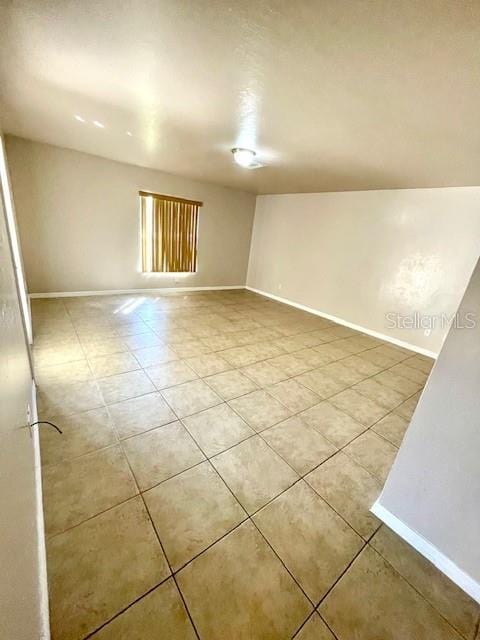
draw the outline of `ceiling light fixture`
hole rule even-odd
[[[96,127],[100,128],[104,128],[104,125],[100,122],[96,120],[94,120],[93,123]]]
[[[131,137],[133,135],[131,131],[126,131],[126,135]]]
[[[84,123],[85,121],[86,120],[79,115],[76,115],[74,116],[77,121]]]
[[[252,150],[241,148],[232,148],[231,151],[233,155],[235,163],[245,168],[256,166],[257,164],[255,160],[256,153]]]

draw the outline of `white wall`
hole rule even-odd
[[[480,187],[373,191],[259,196],[257,202],[247,283],[251,287],[307,306],[363,327],[436,353],[440,350],[446,331],[439,326],[426,335],[424,330],[388,328],[386,313],[411,314],[453,314],[456,310],[480,252]]]
[[[132,165],[112,161],[91,155],[8,136],[7,149],[25,264],[29,293],[168,287],[224,286],[245,285],[255,202],[255,196],[248,193],[220,187]],[[204,205],[200,210],[198,264],[198,273],[179,276],[141,273],[139,266],[139,211],[138,192],[142,189],[203,201]]]
[[[46,575],[38,449],[38,433],[31,434],[27,425],[27,407],[32,405],[32,376],[26,339],[15,278],[15,272],[7,229],[5,210],[6,194],[2,188],[0,192],[0,306],[2,313],[0,324],[0,565],[1,569],[0,592],[0,638],[19,640],[36,640],[48,638],[48,608],[46,589]]]
[[[391,514],[398,520],[393,526],[447,573],[454,580],[480,602],[480,395],[480,263],[478,263],[460,306],[459,313],[463,318],[469,313],[476,324],[469,329],[452,327],[418,404],[406,435],[374,511],[392,527]]]

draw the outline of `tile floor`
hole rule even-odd
[[[87,297],[32,301],[39,416],[60,425],[64,435],[42,426],[41,439],[52,635],[53,640],[194,640],[334,640],[474,640],[478,627],[480,608],[370,513],[398,449],[432,365],[427,358],[243,290],[182,295]]]

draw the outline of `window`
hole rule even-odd
[[[197,267],[198,211],[202,203],[179,198],[140,191],[141,211],[142,272],[176,273],[195,272]]]

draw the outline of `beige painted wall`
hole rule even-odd
[[[467,320],[467,312],[476,323],[475,328],[465,329],[452,327],[426,385],[380,499],[379,504],[403,523],[430,543],[477,583],[476,589],[470,591],[480,602],[480,427],[480,262],[476,267],[459,309],[459,319]]]
[[[259,196],[257,202],[247,284],[252,287],[293,301],[438,354],[446,331],[439,327],[426,334],[424,330],[392,328],[385,317],[387,313],[453,314],[457,308],[480,252],[480,187],[400,190]]]
[[[42,507],[38,493],[40,489],[38,446],[38,433],[31,434],[27,425],[27,409],[32,400],[32,378],[26,341],[15,280],[13,261],[7,231],[4,202],[4,192],[0,187],[0,306],[2,310],[0,325],[0,565],[1,569],[0,590],[0,639],[31,640],[47,639],[48,633],[43,531],[40,516]]]
[[[95,156],[14,137],[7,137],[7,149],[26,270],[29,293],[168,287],[245,285],[255,202],[255,196],[249,193],[223,188],[144,168],[103,159]],[[140,273],[139,267],[139,214],[138,193],[140,189],[149,190],[204,201],[200,211],[198,273],[174,277]]]

